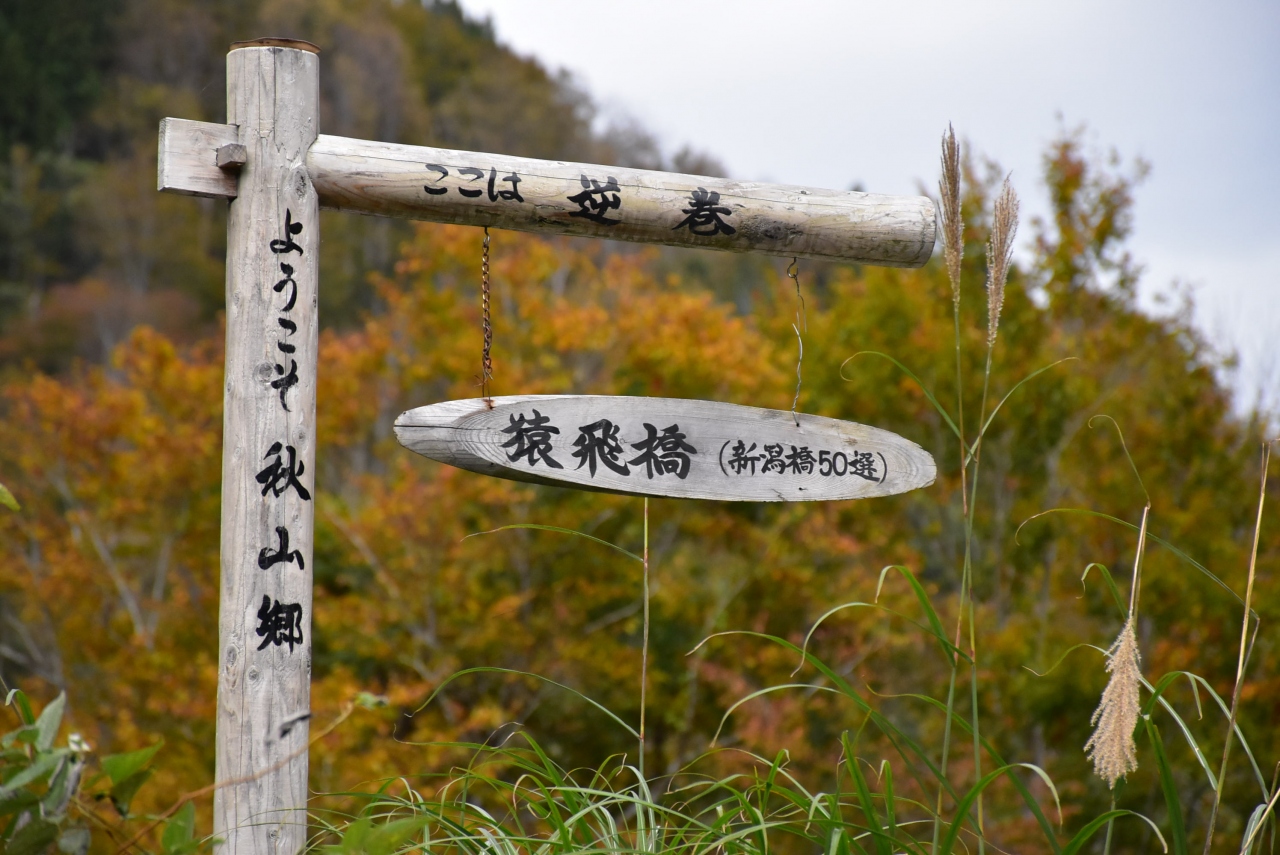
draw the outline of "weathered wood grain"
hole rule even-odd
[[[408,449],[459,468],[506,479],[611,493],[732,501],[815,501],[866,498],[901,493],[932,484],[937,471],[932,457],[915,443],[882,429],[829,418],[708,401],[635,397],[534,395],[451,401],[413,409],[400,415],[394,424],[398,440]]]
[[[359,213],[640,242],[846,261],[885,266],[919,267],[929,260],[935,241],[935,209],[930,199],[810,188],[396,144],[320,135],[307,155],[307,166],[323,207]],[[216,165],[215,142],[228,135],[205,123],[174,124],[161,148],[161,189],[200,195],[228,195],[227,185]]]
[[[324,207],[366,213],[531,231],[540,231],[723,250],[854,261],[870,264],[915,267],[927,262],[935,242],[934,206],[929,199],[797,187],[605,166],[550,161],[322,136],[308,155],[308,165]],[[592,210],[606,199],[618,205],[607,210]],[[518,191],[520,199],[502,197]]]
[[[237,195],[238,187],[235,173],[223,170],[217,166],[217,150],[224,146],[238,143],[238,132],[235,126],[164,117],[160,122],[157,179],[158,191],[195,196],[233,198]]]
[[[228,115],[237,134],[207,151],[211,165],[217,146],[244,145],[245,165],[227,177],[237,194],[229,209],[226,284],[226,336],[216,781],[239,781],[218,789],[214,798],[214,831],[225,854],[292,855],[302,849],[307,831],[308,725],[310,692],[313,519],[317,334],[318,201],[304,158],[318,131],[318,56],[306,50],[251,45],[232,50],[227,57]],[[184,138],[218,136],[195,127],[180,131]]]
[[[238,170],[247,162],[247,147],[238,143],[233,143],[221,146],[216,151],[216,165],[224,171],[229,169]]]

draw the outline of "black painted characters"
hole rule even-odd
[[[495,167],[491,167],[487,174],[487,184],[483,183],[475,187],[476,182],[483,182],[487,173],[482,169],[475,167],[462,167],[456,169],[457,174],[467,178],[452,189],[465,198],[476,199],[486,195],[490,202],[506,201],[525,202],[519,190],[519,185],[522,180],[518,174],[513,172],[501,177]],[[449,193],[450,187],[443,184],[444,180],[452,175],[449,168],[437,163],[428,163],[424,166],[436,175],[429,184],[423,185],[424,192],[431,196],[440,196]]]
[[[277,526],[275,530],[277,535],[279,548],[273,551],[269,546],[260,550],[258,557],[258,567],[264,570],[280,563],[297,563],[300,569],[305,569],[305,563],[300,551],[296,550],[289,551],[289,533],[286,527]]]
[[[283,603],[264,594],[262,603],[257,613],[258,623],[256,634],[263,639],[257,649],[262,650],[271,645],[278,646],[287,644],[291,653],[295,645],[303,642],[302,622],[303,618],[302,606],[297,603]]]
[[[508,415],[508,425],[500,431],[510,437],[500,444],[509,462],[535,467],[541,464],[553,469],[565,469],[554,455],[568,450],[556,443],[565,442],[577,464],[574,470],[582,470],[593,479],[607,471],[626,478],[638,473],[650,480],[671,475],[683,481],[690,475],[698,449],[677,423],[659,430],[653,423],[641,422],[637,431],[606,417],[578,426],[576,438],[569,444],[550,417],[533,408],[531,417],[524,412]],[[718,456],[719,471],[726,477],[854,477],[881,484],[885,476],[883,456],[872,452],[816,450],[804,445],[752,442],[739,437],[724,442]],[[629,441],[642,431],[644,436],[636,442]]]
[[[299,478],[305,471],[305,464],[297,458],[295,446],[274,442],[262,459],[275,459],[256,475],[257,482],[262,485],[262,495],[267,496],[269,492],[280,498],[289,488],[293,488],[299,497],[306,502],[311,500],[310,492],[301,484]]]
[[[595,477],[598,461],[621,476],[630,475],[627,465],[622,459],[624,452],[618,439],[619,427],[607,419],[602,419],[590,424],[579,427],[580,434],[573,444],[578,450],[573,453],[574,457],[579,459],[578,469],[588,464],[590,474]]]
[[[608,211],[621,209],[621,190],[614,176],[608,176],[604,184],[583,174],[579,177],[583,190],[566,198],[578,206],[578,210],[570,212],[569,216],[584,218],[603,225],[614,226],[621,220],[607,217]]]
[[[640,450],[642,454],[628,462],[632,465],[644,465],[650,480],[656,475],[673,474],[683,480],[688,476],[691,463],[689,455],[697,453],[696,449],[686,441],[686,435],[679,430],[678,424],[673,424],[664,429],[660,434],[652,424],[643,423],[647,434],[646,438],[636,443],[632,443],[632,447]]]
[[[630,476],[632,467],[642,468],[649,479],[671,474],[682,480],[688,476],[691,464],[690,455],[698,453],[676,423],[660,431],[652,424],[642,423],[647,437],[629,445],[640,453],[631,459],[620,434],[620,426],[606,417],[594,422],[579,426],[571,455],[578,461],[576,469],[586,468],[592,479],[604,467],[620,476]],[[501,431],[512,436],[500,446],[508,450],[507,457],[510,462],[525,461],[532,467],[541,461],[551,468],[562,469],[562,465],[551,456],[554,449],[553,438],[561,433],[559,427],[551,424],[551,419],[534,409],[532,419],[522,413],[508,416],[509,425]]]
[[[530,466],[535,466],[540,459],[550,468],[563,469],[562,464],[552,458],[550,454],[552,447],[551,436],[560,433],[559,428],[549,425],[550,419],[533,409],[534,419],[527,419],[523,413],[509,417],[509,426],[501,432],[513,435],[502,447],[514,449],[508,454],[508,459],[514,462],[524,458]]]
[[[516,172],[503,173],[495,167],[464,166],[424,163],[428,181],[421,186],[427,197],[450,197],[452,193],[467,199],[480,201],[486,198],[489,203],[526,202],[519,185],[525,180]],[[582,173],[577,181],[581,189],[574,191],[560,190],[562,200],[574,206],[565,212],[568,217],[610,227],[621,224],[625,190],[614,175],[594,176]],[[684,216],[671,230],[683,230],[700,237],[737,234],[738,229],[730,222],[735,212],[733,207],[722,202],[720,192],[699,186],[689,192],[680,211]],[[544,205],[536,198],[533,203],[541,209]]]
[[[277,350],[287,355],[296,354],[296,345],[283,340],[297,332],[297,324],[285,316],[295,308],[298,291],[294,265],[281,260],[278,269],[285,276],[273,285],[273,291],[279,295],[288,287],[289,294],[284,305],[280,310],[283,315],[277,319],[278,326],[284,331],[283,336],[277,343]],[[269,386],[278,392],[281,406],[286,412],[290,411],[285,394],[299,383],[297,360],[291,358],[283,359],[273,367],[277,376]],[[303,223],[292,221],[291,209],[286,209],[284,239],[272,239],[268,246],[273,254],[282,255],[296,252],[299,256],[303,255],[303,248],[293,239],[303,231]]]
[[[726,476],[785,475],[816,475],[820,477],[856,477],[876,483],[883,482],[885,475],[881,468],[884,458],[871,452],[819,450],[816,456],[810,447],[778,444],[764,444],[760,453],[756,453],[756,443],[748,445],[743,439],[725,441],[720,453],[720,469]]]
[[[710,191],[699,186],[690,194],[690,206],[681,210],[687,217],[674,227],[673,231],[686,227],[692,234],[708,237],[719,234],[732,235],[736,233],[736,229],[720,218],[733,214],[732,210],[728,207],[720,204],[720,194],[716,191]]]
[[[288,340],[298,332],[298,323],[290,317],[298,302],[297,265],[302,264],[303,247],[294,239],[304,231],[304,223],[293,221],[291,210],[286,209],[282,238],[272,239],[267,247],[276,258],[281,277],[273,284],[272,291],[284,299],[275,322],[280,334],[275,347],[282,356],[274,366],[275,377],[268,386],[277,393],[280,405],[286,413],[291,412],[287,394],[301,382],[297,359],[298,345]],[[267,463],[255,476],[263,497],[277,503],[291,491],[301,501],[311,501],[311,495],[301,481],[306,468],[293,445],[274,441],[263,457]],[[282,602],[264,594],[262,604],[257,613],[256,633],[262,640],[257,649],[287,645],[290,653],[303,641],[303,612],[301,604]],[[286,526],[278,525],[274,527],[275,546],[263,546],[257,553],[257,567],[265,572],[277,566],[286,571],[293,565],[299,570],[307,569],[301,549],[290,549],[290,532]],[[286,261],[283,257],[294,254],[299,258]]]

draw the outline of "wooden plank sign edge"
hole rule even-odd
[[[617,396],[527,395],[447,401],[406,411],[398,417],[393,428],[401,445],[428,458],[466,470],[510,480],[616,494],[730,501],[830,501],[892,495],[928,486],[936,479],[936,465],[931,455],[915,443],[883,429],[820,416],[701,400]]]

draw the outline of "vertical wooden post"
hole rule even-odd
[[[229,783],[214,794],[214,830],[225,853],[294,855],[306,840],[310,695],[312,575],[317,333],[318,202],[304,159],[318,132],[318,58],[316,48],[304,42],[268,39],[234,44],[227,58],[228,123],[238,127],[238,145],[218,165],[243,163],[229,214],[226,278],[226,337],[216,781]]]

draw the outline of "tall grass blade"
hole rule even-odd
[[[1280,798],[1280,788],[1278,788],[1275,795],[1266,803],[1255,809],[1250,819],[1251,828],[1246,830],[1241,847],[1241,855],[1248,855],[1252,850],[1252,846],[1264,823],[1270,816],[1276,804],[1277,798]],[[1274,847],[1274,833],[1273,835],[1273,849]]]
[[[1220,578],[1182,550],[1165,540],[1148,532],[1147,538],[1165,549],[1207,577],[1242,604],[1244,600]],[[1103,519],[1138,532],[1139,526],[1105,513],[1077,508],[1053,508],[1035,514],[1027,518],[1018,528],[1015,533],[1015,542],[1021,529],[1036,519],[1055,513],[1073,514]],[[1251,612],[1256,620],[1258,616],[1255,612]]]
[[[524,529],[547,531],[580,537],[615,550],[643,564],[644,558],[624,548],[610,542],[579,531],[556,526],[524,523],[505,525],[494,529],[473,533],[465,536],[463,540],[484,535],[497,533],[509,530]]]
[[[842,611],[859,608],[866,608],[883,612],[895,616],[927,633],[939,642],[944,654],[949,660],[952,655],[969,662],[969,656],[947,639],[934,615],[929,626],[925,626],[907,615],[894,609],[874,603],[855,601],[833,607],[818,617],[807,633],[801,649],[807,652],[808,645],[817,629],[829,618]],[[792,673],[796,673],[804,666],[803,658]]]
[[[1203,677],[1187,671],[1176,671],[1165,675],[1154,686],[1146,684],[1153,697],[1143,714],[1149,714],[1151,703],[1158,698],[1164,707],[1172,713],[1172,708],[1163,700],[1163,693],[1178,676],[1185,676],[1188,680],[1204,689],[1215,702],[1226,717],[1230,718],[1229,707],[1223,699]],[[1233,727],[1236,736],[1249,759],[1264,799],[1272,794],[1260,769],[1253,752],[1238,723]],[[1215,776],[1210,775],[1210,780],[1216,786]],[[1198,745],[1193,744],[1193,748],[1199,753]]]
[[[1143,722],[1155,753],[1160,782],[1166,805],[1174,855],[1188,855],[1188,846],[1183,813],[1178,797],[1177,787],[1172,776],[1172,771],[1157,727],[1147,716]]]
[[[942,643],[945,653],[951,654],[955,653],[970,661],[968,656],[960,652],[956,646],[948,642],[940,619],[926,591],[913,572],[908,568],[902,565],[890,565],[882,569],[878,580],[875,596],[877,603],[887,575],[892,570],[897,570],[908,582],[929,623],[929,633]]]
[[[1052,826],[1031,793],[1016,775],[1009,774],[1009,780],[1022,797],[1024,802],[1035,817],[1050,844],[1055,852],[1060,851],[1060,845],[1053,835]],[[1060,827],[1063,819],[1060,797],[1056,787],[1045,772],[1032,764],[1008,764],[984,736],[981,743],[987,754],[997,766],[1019,765],[1037,770],[1042,780],[1047,786],[1054,801]],[[951,717],[953,722],[967,733],[971,734],[969,721],[948,708],[944,703],[926,695],[907,693],[881,694],[872,692],[879,697],[917,700],[938,710]]]
[[[460,678],[472,674],[491,673],[525,677],[540,681],[564,690],[584,701],[604,714],[638,740],[638,732],[610,710],[598,702],[573,688],[545,677],[525,671],[491,666],[479,666],[461,670],[451,675],[441,682],[415,711],[420,711],[428,706],[445,687]],[[408,743],[412,744],[427,744],[425,743]]]
[[[997,414],[1007,401],[1016,393],[1019,388],[1036,377],[1065,362],[1079,359],[1079,357],[1065,357],[1040,368],[1018,381],[1001,399],[982,425],[980,430],[965,458],[964,465],[967,468],[983,439],[988,429],[993,422]]]
[[[1148,507],[1151,503],[1150,495],[1128,448],[1119,424],[1114,418],[1108,415],[1103,414],[1091,417],[1086,424],[1092,429],[1094,420],[1105,420],[1110,422],[1115,429],[1119,438],[1123,452],[1140,487],[1143,491]]]
[[[1267,803],[1264,802],[1258,805],[1251,814],[1246,824],[1242,840],[1242,844],[1241,855],[1251,855],[1253,844],[1253,840],[1261,823],[1267,812]]]
[[[1093,650],[1105,656],[1107,651],[1091,643],[1083,642],[1070,646],[1047,670],[1041,672],[1024,665],[1023,668],[1038,677],[1045,677],[1052,673],[1075,651],[1084,648]]]
[[[986,789],[999,778],[1006,775],[1012,780],[1017,780],[1016,776],[1012,774],[1015,769],[1024,768],[1033,771],[1047,784],[1052,787],[1052,781],[1044,771],[1034,764],[1016,763],[1001,766],[987,773],[969,789],[957,804],[955,820],[951,823],[945,836],[943,837],[939,851],[944,855],[948,855],[953,851],[964,825],[964,818],[973,804]],[[974,832],[980,834],[975,821]]]
[[[1093,836],[1103,827],[1114,820],[1126,816],[1132,816],[1142,820],[1151,828],[1159,841],[1164,852],[1168,853],[1169,847],[1157,824],[1142,814],[1124,809],[1117,809],[1108,811],[1094,818],[1078,831],[1062,850],[1062,855],[1076,855]]]
[[[922,791],[927,790],[920,776],[917,764],[926,768],[946,794],[955,801],[959,798],[952,784],[931,759],[914,737],[899,728],[873,708],[848,682],[844,677],[818,658],[787,639],[749,630],[736,630],[712,634],[698,646],[716,637],[739,635],[763,639],[799,654],[863,712],[886,738],[902,758],[908,771]],[[1009,774],[1009,780],[1034,816],[1053,852],[1058,854],[1062,849],[1051,825],[1028,788],[1016,775]],[[970,733],[969,723],[937,700],[924,695],[902,694],[881,697],[908,697],[923,701],[951,716],[954,722]],[[995,764],[1002,768],[1011,768],[985,738],[981,744]],[[1057,790],[1041,769],[1039,773],[1049,786],[1060,814],[1061,810]],[[1020,764],[1026,768],[1033,768],[1028,764]]]
[[[882,760],[880,770],[880,775],[884,797],[886,818],[886,829],[891,841],[896,847],[898,836],[898,826],[896,818],[897,813],[893,783],[892,767],[887,760]]]
[[[1249,629],[1252,599],[1256,574],[1258,552],[1266,494],[1266,490],[1271,454],[1271,442],[1263,442],[1258,507],[1248,571],[1237,667],[1234,684],[1227,731],[1224,743],[1219,774],[1219,786],[1215,789],[1213,802],[1209,817],[1204,849],[1205,855],[1210,853],[1229,759],[1232,745],[1233,730],[1235,725],[1247,667],[1247,662],[1257,638],[1256,626],[1253,640],[1249,641]]]
[[[866,826],[871,832],[874,847],[878,855],[892,855],[892,842],[876,811],[868,784],[860,766],[860,760],[850,740],[847,731],[840,736],[844,750],[845,764],[854,783],[857,796],[865,821]]]
[[[1081,577],[1082,589],[1090,571],[1095,567],[1099,569],[1106,586],[1118,608],[1121,617],[1125,618],[1127,614],[1127,608],[1124,600],[1120,593],[1108,568],[1101,564],[1095,562],[1087,565]]]
[[[924,385],[918,376],[897,359],[887,354],[877,351],[861,351],[845,359],[841,364],[839,371],[841,378],[847,381],[852,379],[844,376],[844,367],[851,361],[861,355],[869,355],[878,356],[891,362],[911,378],[934,407],[957,438],[961,442],[962,450],[967,453],[971,450],[965,445],[959,429],[947,411],[939,402],[930,389]]]

